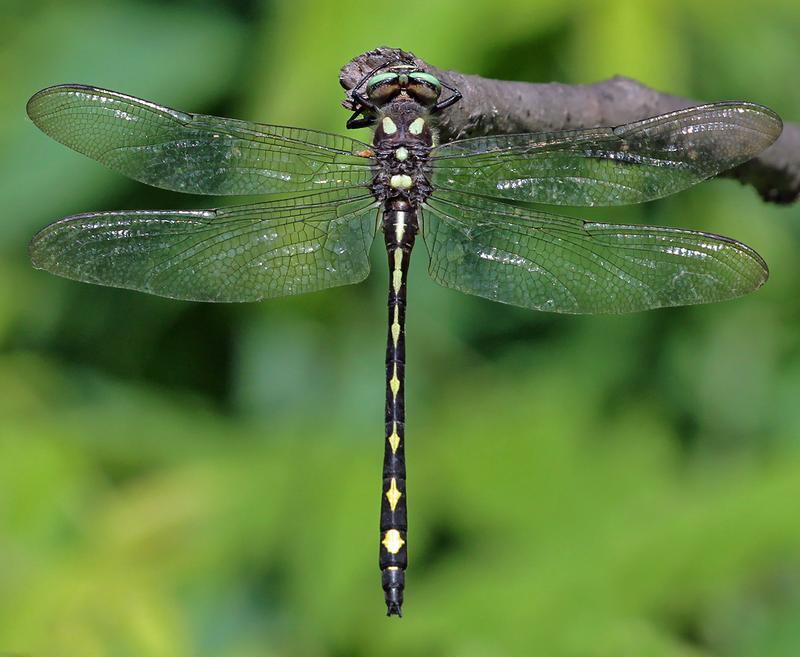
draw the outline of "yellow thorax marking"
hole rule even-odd
[[[384,538],[381,542],[390,554],[397,554],[405,543],[399,531],[395,529],[390,529],[385,533]]]
[[[400,498],[402,497],[402,493],[399,490],[396,485],[396,479],[393,477],[391,480],[389,489],[386,492],[386,496],[388,501],[390,505],[390,509],[394,512]]]
[[[396,174],[391,176],[390,181],[390,186],[395,189],[410,189],[413,185],[413,180],[409,175],[405,174]]]
[[[387,116],[383,118],[382,123],[383,131],[388,135],[394,134],[397,130],[396,125],[390,117]]]
[[[414,135],[418,135],[422,132],[424,125],[424,119],[418,116],[409,126],[409,132]]]
[[[396,453],[398,447],[400,443],[400,439],[399,435],[397,431],[397,424],[393,422],[393,430],[388,438],[393,454]]]

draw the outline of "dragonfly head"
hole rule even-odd
[[[400,65],[393,67],[387,71],[374,75],[367,80],[365,88],[367,97],[375,106],[380,107],[392,101],[399,96],[408,96],[427,109],[434,108],[441,94],[442,86],[441,82],[433,75],[419,70],[412,66]]]
[[[367,74],[350,92],[354,113],[347,123],[347,128],[358,128],[374,125],[382,109],[397,100],[414,103],[424,112],[435,114],[452,105],[463,97],[457,90],[445,84],[432,74],[422,70],[412,64],[401,63],[381,66]],[[450,93],[442,99],[442,89],[447,89]]]

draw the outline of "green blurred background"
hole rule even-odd
[[[240,306],[191,304],[69,282],[30,269],[25,244],[39,227],[69,213],[99,209],[207,207],[214,199],[186,197],[133,183],[45,138],[24,116],[26,98],[43,86],[65,82],[93,83],[188,110],[344,132],[337,69],[355,54],[383,44],[409,49],[436,66],[507,79],[585,83],[621,73],[663,90],[704,100],[743,99],[764,103],[789,120],[800,120],[800,7],[795,0],[759,2],[503,0],[369,3],[247,0],[212,2],[0,0],[0,252],[0,651],[42,656],[177,657],[321,656],[762,657],[800,655],[800,259],[800,208],[764,205],[753,191],[729,180],[713,181],[661,202],[594,213],[604,219],[691,227],[732,235],[759,250],[773,272],[766,288],[732,303],[614,317],[563,317],[514,309],[440,288],[427,279],[423,249],[412,262],[408,335],[408,443],[411,559],[404,620],[386,620],[377,566],[377,531],[383,434],[386,265],[378,247],[368,282],[301,297]]]

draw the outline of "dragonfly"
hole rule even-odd
[[[384,451],[379,534],[379,566],[388,616],[401,615],[408,559],[405,444],[405,327],[409,260],[418,234],[427,246],[429,275],[438,284],[473,295],[534,310],[562,313],[622,313],[727,300],[759,288],[769,276],[766,262],[750,247],[724,236],[680,228],[604,223],[550,213],[539,205],[612,206],[650,201],[682,190],[756,156],[776,140],[782,129],[781,119],[768,108],[748,102],[722,102],[692,107],[620,126],[558,132],[484,136],[437,144],[436,118],[461,99],[459,91],[414,65],[394,62],[372,70],[349,92],[355,109],[346,127],[373,129],[371,143],[336,134],[183,112],[114,91],[76,84],[52,86],[36,93],[27,104],[28,117],[47,135],[119,173],[149,185],[188,194],[266,196],[259,202],[202,210],[119,210],[76,214],[50,224],[32,238],[30,254],[34,267],[71,279],[199,302],[253,302],[361,282],[370,271],[369,251],[375,237],[382,232],[389,268]]]

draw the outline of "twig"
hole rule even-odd
[[[394,61],[414,64],[462,93],[463,99],[443,113],[438,124],[440,138],[443,142],[480,135],[554,131],[605,126],[614,126],[699,104],[695,101],[656,91],[634,80],[619,76],[589,85],[545,84],[496,80],[439,69],[416,57],[412,53],[392,48],[383,47],[358,55],[340,70],[340,83],[348,91],[375,67]],[[800,196],[800,124],[785,122],[783,132],[777,141],[757,157],[720,175],[733,178],[756,189],[764,201],[783,204],[794,203]],[[349,98],[342,102],[346,108],[353,109]]]

